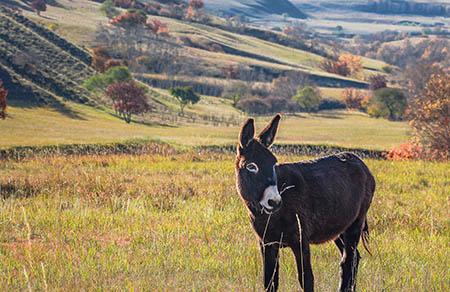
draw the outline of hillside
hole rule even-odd
[[[263,18],[272,15],[280,15],[285,14],[291,17],[303,19],[307,17],[307,15],[294,6],[289,0],[246,0],[240,1],[232,0],[228,1],[210,0],[205,0],[206,9],[226,15],[232,15],[239,14],[251,18]]]
[[[87,52],[69,42],[47,29],[31,21],[22,15],[14,13],[7,9],[0,7],[0,68],[1,78],[10,92],[10,96],[14,102],[32,102],[59,103],[61,98],[84,103],[91,101],[89,93],[79,85],[87,78],[93,74],[94,70],[89,66],[91,57]],[[27,101],[22,100],[27,97]]]

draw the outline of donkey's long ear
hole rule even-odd
[[[280,119],[281,119],[281,115],[277,114],[272,120],[269,124],[259,135],[259,139],[262,144],[268,148],[269,147],[273,144],[277,131]]]
[[[241,130],[239,137],[239,145],[242,149],[246,147],[254,137],[255,131],[254,124],[254,120],[251,118],[246,121]]]

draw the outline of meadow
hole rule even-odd
[[[246,211],[235,191],[234,182],[233,156],[229,154],[199,154],[188,151],[172,155],[146,155],[80,156],[36,158],[20,162],[1,161],[0,192],[2,196],[0,203],[0,290],[131,290],[184,291],[188,290],[249,291],[262,290],[261,277],[261,263],[256,239],[250,226]],[[366,160],[377,180],[377,190],[368,218],[371,229],[371,257],[363,250],[359,274],[359,291],[448,291],[450,287],[450,266],[448,206],[450,165],[443,163],[434,163],[418,161],[398,162]],[[317,291],[332,291],[337,289],[339,256],[336,247],[331,243],[315,247],[312,252]],[[286,249],[281,255],[281,291],[298,291],[294,261],[290,252]],[[279,161],[294,161],[305,157],[282,156]]]
[[[216,99],[205,98],[198,104],[190,108],[188,112],[221,116],[234,118],[230,125],[220,124],[216,125],[199,122],[195,123],[175,124],[169,121],[162,121],[157,119],[152,123],[134,123],[129,125],[118,119],[108,111],[68,102],[66,103],[67,112],[45,107],[9,107],[8,112],[9,117],[0,124],[0,131],[2,135],[0,142],[0,149],[9,148],[15,146],[37,146],[42,145],[100,143],[120,142],[132,139],[144,139],[159,140],[179,146],[216,145],[234,144],[238,135],[239,125],[245,121],[245,117],[227,104],[223,104]],[[363,148],[379,150],[386,150],[394,146],[405,142],[408,138],[408,125],[403,122],[393,122],[382,119],[374,119],[362,113],[347,111],[324,111],[314,114],[305,113],[284,117],[277,141],[284,144],[317,144],[336,145],[353,148]],[[260,117],[256,119],[258,129],[262,129],[263,125],[268,121],[269,117]],[[152,115],[156,118],[161,115]]]

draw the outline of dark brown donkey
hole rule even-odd
[[[277,291],[279,269],[278,256],[280,248],[289,247],[295,255],[300,285],[307,292],[314,290],[314,279],[311,266],[310,245],[334,241],[342,256],[340,291],[354,291],[360,255],[357,248],[361,236],[364,247],[368,235],[367,214],[375,189],[375,181],[367,166],[353,153],[342,153],[325,157],[312,161],[294,163],[278,164],[277,159],[269,149],[274,140],[281,115],[277,115],[258,137],[254,137],[254,120],[250,119],[245,123],[241,130],[237,152],[236,169],[237,190],[251,213],[252,225],[259,237],[264,267],[264,286],[266,290]]]

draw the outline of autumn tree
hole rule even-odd
[[[410,123],[414,130],[417,142],[421,145],[424,152],[423,155],[427,158],[448,160],[450,157],[450,74],[443,72],[431,75],[426,85],[422,94],[414,96],[411,101],[410,108],[410,115],[412,119]]]
[[[5,119],[6,117],[7,99],[8,92],[3,86],[3,82],[4,81],[0,80],[0,119]]]
[[[108,86],[105,93],[112,100],[114,109],[119,115],[126,123],[130,123],[133,114],[141,114],[148,111],[151,107],[148,103],[145,89],[134,81],[127,81],[125,82],[120,82],[114,83]]]
[[[37,15],[41,16],[40,15],[40,13],[45,11],[47,10],[47,6],[46,5],[45,0],[35,0],[31,2],[31,7],[36,11]]]
[[[199,102],[200,101],[200,97],[196,94],[195,93],[191,87],[177,87],[170,89],[170,91],[171,95],[177,99],[179,103],[180,107],[180,113],[183,114],[184,112],[184,108],[189,104],[195,104]]]
[[[379,74],[375,74],[377,75],[373,75],[368,78],[369,84],[369,88],[374,91],[382,88],[386,88],[387,86],[387,77],[386,79],[385,75]]]
[[[336,60],[325,58],[319,65],[320,68],[325,71],[331,73],[343,76],[349,76],[351,72],[349,68],[346,63],[343,63]]]
[[[338,74],[342,76],[348,76],[352,75],[355,76],[359,74],[362,70],[363,67],[362,64],[361,58],[362,57],[346,53],[345,53],[331,59],[325,58],[319,65],[320,68],[330,73]]]
[[[128,30],[129,29],[133,29],[137,27],[138,26],[145,25],[147,19],[146,15],[142,12],[138,10],[130,10],[113,18],[110,22],[112,25],[120,27]]]
[[[338,59],[338,62],[347,66],[349,70],[351,75],[355,75],[359,74],[362,70],[363,69],[361,57],[356,55],[345,53],[346,54],[341,54]]]

